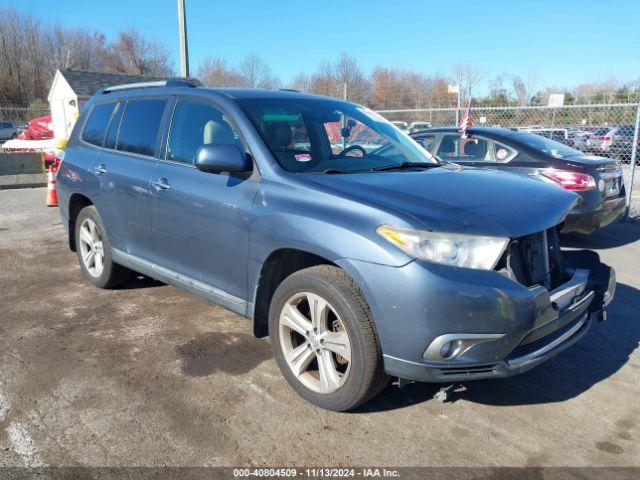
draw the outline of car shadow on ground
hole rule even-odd
[[[129,290],[149,288],[163,286],[166,284],[146,276],[138,274],[123,284],[117,286],[112,289],[115,290]]]
[[[262,339],[255,338],[252,334],[241,332],[207,332],[175,348],[182,363],[182,372],[186,375],[192,377],[204,377],[219,372],[223,372],[234,376],[248,373],[266,360],[272,358],[271,350],[269,344]]]
[[[606,249],[619,247],[630,244],[640,239],[640,223],[633,221],[625,221],[621,220],[606,227],[594,231],[591,235],[569,234],[561,236],[561,243],[562,247],[577,248],[600,249]]]
[[[626,364],[634,351],[640,346],[640,324],[637,313],[640,309],[640,291],[632,287],[618,283],[614,300],[608,309],[608,320],[604,322],[593,322],[587,335],[576,344],[545,363],[524,374],[504,379],[474,381],[465,383],[463,391],[452,392],[448,401],[464,400],[492,406],[506,406],[540,404],[560,402],[576,397],[614,374]],[[398,409],[431,400],[442,385],[414,383],[402,389],[391,385],[379,396],[361,407],[357,412],[366,413]]]

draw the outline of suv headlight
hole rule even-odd
[[[447,233],[440,233],[383,225],[377,228],[377,233],[412,257],[438,263],[461,267],[490,270],[494,268],[507,246],[509,239],[497,237]]]

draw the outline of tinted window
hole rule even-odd
[[[107,148],[114,149],[116,144],[116,139],[120,123],[124,109],[124,103],[118,102],[110,124],[104,146]]]
[[[428,134],[426,135],[422,135],[418,137],[416,137],[416,139],[421,146],[429,151],[432,151],[434,144],[436,138],[434,134]]]
[[[489,154],[489,144],[486,139],[472,137],[468,138],[463,138],[457,133],[452,135],[444,135],[438,148],[437,155],[444,160],[455,162],[468,162],[495,161]]]
[[[193,164],[197,150],[203,144],[235,144],[244,152],[244,148],[236,132],[220,110],[208,104],[186,100],[179,100],[174,112],[172,122],[167,149],[167,160],[190,164]]]
[[[107,103],[95,105],[91,112],[83,132],[82,137],[85,141],[95,145],[102,146],[106,131],[116,102]]]
[[[155,148],[157,136],[163,113],[167,100],[165,99],[140,99],[138,100],[128,100],[126,104],[117,139],[116,149],[120,150],[143,155],[153,156]]]

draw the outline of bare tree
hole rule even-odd
[[[147,39],[132,27],[119,33],[117,39],[111,47],[112,68],[117,71],[134,74],[156,76],[171,76],[176,72],[170,59],[170,55],[165,45],[153,39]]]
[[[28,101],[29,93],[23,80],[28,77],[28,61],[26,49],[27,45],[24,32],[29,20],[26,16],[20,14],[18,10],[10,8],[1,8],[0,13],[0,72],[2,72],[3,82],[2,95],[3,101],[12,104],[22,104]]]
[[[197,76],[202,82],[205,85],[217,87],[232,86],[243,86],[246,80],[236,70],[229,66],[226,60],[219,57],[207,57],[200,65],[197,72]]]
[[[508,75],[504,74],[494,76],[489,82],[489,96],[487,100],[491,103],[497,105],[507,105],[509,102],[509,95],[507,87],[507,76]]]
[[[302,72],[293,77],[289,84],[288,88],[297,90],[303,92],[312,92],[312,80],[310,76],[303,72]]]
[[[320,63],[315,73],[310,77],[304,77],[299,75],[295,78],[297,82],[308,81],[308,86],[309,90],[315,93],[338,98],[344,98],[346,89],[346,96],[348,100],[360,103],[366,102],[368,86],[367,78],[358,66],[356,59],[352,56],[345,52],[333,63],[325,61]]]
[[[359,67],[355,58],[346,52],[343,52],[333,66],[332,71],[333,80],[337,85],[340,94],[338,96],[343,96],[346,92],[346,100],[362,103],[365,101],[367,84],[365,77]]]
[[[536,76],[531,72],[523,79],[517,75],[512,77],[512,84],[513,94],[519,106],[529,105],[533,97],[536,83]]]
[[[485,76],[485,72],[481,68],[475,67],[469,64],[458,64],[453,68],[456,79],[459,79],[462,98],[466,100],[472,97],[473,91],[480,83]]]
[[[281,85],[281,81],[277,77],[273,75],[270,67],[259,55],[252,53],[245,56],[238,69],[240,74],[244,79],[245,85],[252,88],[277,88]]]

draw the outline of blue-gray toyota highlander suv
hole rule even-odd
[[[587,330],[592,318],[602,319],[615,287],[615,275],[592,251],[560,251],[557,230],[580,197],[543,182],[517,175],[444,164],[376,113],[348,102],[293,92],[202,88],[185,81],[117,86],[98,91],[85,106],[65,150],[58,174],[60,213],[87,280],[104,289],[122,283],[134,271],[180,287],[252,319],[255,335],[270,336],[275,358],[287,381],[301,396],[326,409],[348,410],[373,397],[384,388],[391,376],[417,381],[446,382],[509,376],[532,368],[576,342]]]

